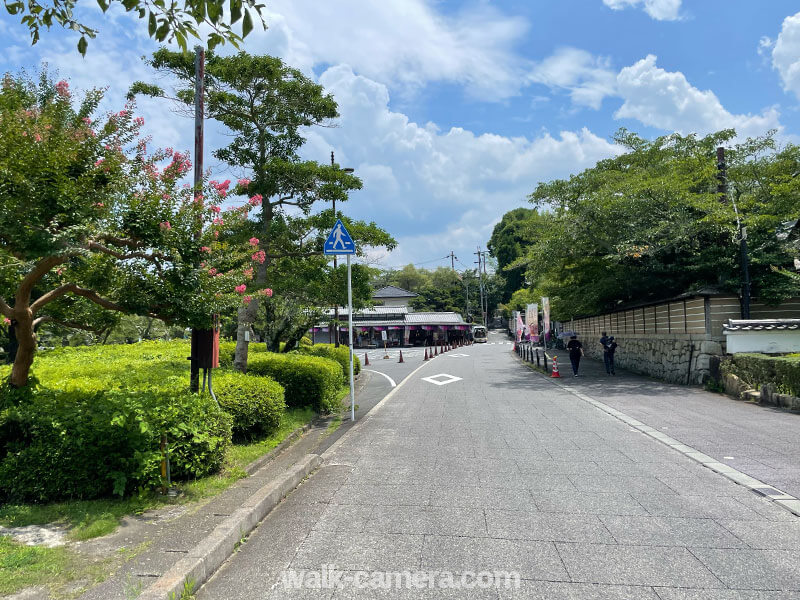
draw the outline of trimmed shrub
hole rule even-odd
[[[298,351],[299,353],[314,356],[319,356],[334,360],[341,365],[345,382],[349,377],[349,347],[340,345],[338,349],[332,344],[315,344],[315,345],[301,347]],[[354,353],[354,360],[353,367],[355,376],[361,371],[361,364],[359,359]]]
[[[248,373],[271,377],[284,387],[287,406],[298,407],[310,406],[322,413],[328,413],[338,408],[338,394],[344,382],[341,366],[335,361],[325,358],[296,354],[261,353],[251,357],[248,362]]]
[[[165,432],[169,442],[172,479],[181,480],[205,476],[219,470],[231,440],[231,416],[219,409],[209,396],[122,391],[57,391],[40,388],[29,402],[4,410],[0,415],[0,501],[43,502],[61,499],[88,499],[117,495],[122,496],[160,484],[160,436]]]
[[[226,341],[224,342],[220,342],[220,350],[219,355],[220,367],[227,368],[231,368],[233,365],[235,353],[236,341]],[[266,345],[262,342],[250,342],[248,346],[248,358],[254,354],[263,353],[267,352]]]
[[[214,376],[213,383],[214,390],[221,407],[233,417],[233,435],[238,439],[269,435],[277,430],[286,407],[283,387],[271,378],[224,371]]]
[[[754,353],[736,354],[722,362],[721,369],[723,373],[733,374],[754,387],[758,387],[763,384],[770,383],[775,384],[777,392],[800,397],[800,356],[772,356]]]

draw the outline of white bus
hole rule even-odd
[[[473,339],[475,343],[487,343],[487,331],[485,326],[479,325],[477,326],[473,326],[472,331]]]

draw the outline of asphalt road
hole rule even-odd
[[[420,360],[393,368],[384,360],[380,372],[408,379],[326,452],[324,466],[277,507],[225,565],[198,593],[198,600],[286,598],[484,598],[707,600],[800,600],[800,518],[678,453],[521,366],[503,337],[496,335],[487,344],[453,351],[426,363],[417,371],[398,371],[422,365]],[[482,585],[473,586],[480,571]]]

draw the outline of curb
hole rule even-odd
[[[633,418],[628,415],[576,390],[568,385],[550,378],[536,370],[531,370],[546,380],[564,390],[653,439],[667,446],[728,479],[736,484],[741,485],[766,498],[797,516],[800,516],[800,500],[772,486],[750,476],[699,451]],[[527,364],[517,357],[520,362]]]
[[[212,576],[216,571],[235,551],[243,539],[304,479],[320,466],[322,461],[318,455],[308,454],[302,460],[292,467],[288,473],[278,480],[267,484],[258,490],[238,509],[221,523],[184,558],[176,563],[138,596],[139,600],[166,600],[171,597],[180,598],[184,588],[184,582],[192,582],[195,591]]]
[[[244,468],[248,475],[252,475],[274,459],[279,455],[289,446],[311,429],[313,421],[301,427],[296,429],[281,442],[268,452],[261,457],[256,459]]]

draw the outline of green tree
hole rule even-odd
[[[525,258],[527,247],[546,231],[550,218],[549,213],[541,213],[535,209],[520,207],[506,213],[495,226],[487,247],[492,257],[496,259],[499,270],[504,274],[504,282],[500,302],[508,302],[514,292],[525,285],[525,261],[520,259]]]
[[[552,221],[531,240],[524,259],[535,297],[546,295],[552,298],[554,318],[562,319],[609,310],[620,303],[661,299],[697,289],[712,287],[721,291],[736,291],[740,284],[736,210],[750,237],[753,293],[765,301],[776,301],[796,293],[791,280],[773,272],[771,266],[786,267],[792,260],[774,233],[779,222],[797,216],[794,176],[800,169],[797,148],[791,145],[777,151],[772,135],[733,145],[735,132],[728,130],[702,137],[673,134],[650,141],[622,129],[614,140],[628,151],[567,179],[540,184],[529,198],[537,207],[552,210]],[[728,145],[730,192],[728,202],[721,202],[717,189],[716,147]]]
[[[37,82],[5,75],[0,92],[0,312],[11,326],[18,346],[10,377],[12,386],[25,386],[36,349],[36,329],[47,323],[96,331],[116,322],[107,311],[142,315],[191,326],[209,326],[211,313],[235,302],[234,286],[242,273],[221,271],[235,252],[211,221],[219,219],[218,197],[195,198],[191,189],[183,189],[179,181],[191,166],[185,154],[170,151],[147,154],[145,142],[135,140],[143,120],[134,117],[132,105],[96,121],[94,114],[103,93],[92,91],[74,106],[67,81],[52,82],[44,73]],[[202,260],[206,263],[202,270],[193,266]]]
[[[335,224],[332,212],[315,218],[311,213],[316,203],[336,200],[341,203],[347,200],[349,190],[361,189],[361,180],[337,166],[301,160],[299,151],[305,141],[304,133],[307,128],[328,123],[338,115],[336,103],[323,88],[275,57],[250,55],[242,52],[230,57],[220,57],[211,52],[207,55],[205,75],[206,110],[209,117],[217,120],[226,127],[231,137],[230,144],[213,152],[214,156],[247,174],[233,190],[234,194],[249,197],[244,208],[255,213],[238,232],[255,244],[253,290],[262,291],[270,280],[270,270],[279,261],[287,260],[287,265],[299,265],[292,259],[321,258],[323,235]],[[157,71],[175,76],[181,84],[174,99],[184,106],[192,106],[194,101],[194,68],[191,56],[162,49],[155,53],[150,63]],[[260,298],[255,296],[238,314],[237,341],[234,364],[238,370],[246,370],[248,345],[244,334],[256,319]],[[375,243],[394,246],[394,239],[373,224],[348,221],[351,233],[359,246]],[[130,91],[160,97],[168,97],[160,87],[139,82]],[[283,307],[299,316],[303,302],[291,302],[287,299]],[[301,291],[299,279],[294,278],[297,297],[316,298],[318,294]],[[323,278],[306,278],[308,285],[317,286]],[[300,212],[300,219],[289,215]]]
[[[262,27],[266,26],[262,16],[263,5],[254,0],[188,0],[182,4],[172,1],[118,0],[127,12],[136,14],[139,19],[147,19],[149,36],[159,42],[175,42],[183,51],[187,51],[187,42],[190,37],[200,38],[199,28],[203,26],[211,30],[207,38],[208,49],[212,49],[221,43],[230,42],[237,48],[253,28],[255,19],[261,22]],[[94,39],[98,31],[79,21],[75,15],[78,0],[53,0],[42,2],[38,0],[7,0],[4,5],[8,14],[20,16],[20,24],[28,27],[33,45],[39,41],[42,28],[50,29],[54,24],[81,34],[76,48],[84,56],[88,47],[88,39]],[[97,0],[99,6],[104,13],[116,0]],[[241,21],[241,34],[236,33],[233,26]]]

